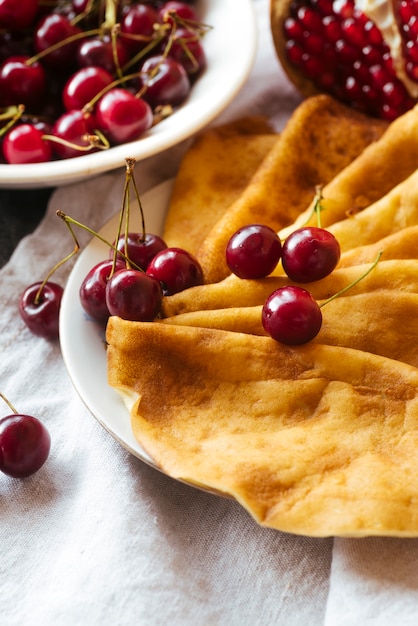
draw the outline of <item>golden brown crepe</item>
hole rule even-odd
[[[163,303],[163,316],[167,317],[191,311],[208,310],[235,307],[245,307],[263,304],[267,297],[276,289],[288,284],[294,284],[284,276],[271,276],[264,279],[250,280],[243,280],[231,274],[224,280],[214,284],[194,287],[166,298]],[[350,289],[345,295],[349,296],[374,291],[386,290],[389,286],[402,292],[418,293],[418,262],[414,259],[390,259],[380,261],[371,273]],[[367,263],[337,269],[324,279],[315,282],[299,285],[311,292],[314,298],[318,300],[326,299],[345,288],[367,272],[371,264]]]
[[[182,160],[174,182],[163,233],[163,238],[169,246],[181,247],[195,255],[205,236],[230,205],[238,198],[248,184],[252,176],[266,155],[273,147],[279,137],[263,118],[251,117],[228,124],[202,131],[196,138]]]
[[[267,224],[277,231],[294,221],[309,204],[314,196],[317,185],[328,183],[369,145],[381,137],[387,127],[387,123],[369,118],[348,108],[327,96],[321,95],[306,100],[298,107],[286,125],[278,141],[259,167],[245,190],[217,222],[205,238],[197,253],[198,258],[203,268],[206,282],[218,282],[229,274],[225,259],[225,249],[230,236],[241,227],[251,223]]]
[[[314,342],[329,345],[350,347],[401,361],[418,368],[418,294],[388,289],[338,297],[322,307],[323,322],[322,327]],[[190,312],[163,319],[160,323],[208,328],[266,336],[261,320],[262,305],[257,306]]]
[[[314,344],[296,348],[287,348],[268,338],[227,331],[152,323],[133,323],[111,317],[108,327],[109,383],[125,395],[128,401],[138,398],[132,409],[132,428],[139,442],[163,470],[171,476],[233,496],[262,525],[284,531],[313,536],[418,535],[418,369],[397,361],[358,350]]]
[[[334,177],[323,189],[324,198],[322,202],[323,210],[321,216],[322,226],[326,227],[351,215],[355,215],[381,198],[401,182],[413,174],[418,167],[418,105],[391,123],[380,139],[369,146],[343,170]],[[313,203],[311,201],[308,206],[289,227],[282,230],[281,234],[283,238],[297,226],[308,224],[316,225],[316,218],[312,214]]]

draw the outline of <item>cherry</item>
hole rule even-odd
[[[149,265],[146,273],[158,280],[162,285],[164,295],[171,295],[184,290],[190,287],[203,284],[203,272],[199,262],[192,254],[187,251],[180,248],[170,247],[157,253]]]
[[[53,142],[54,150],[59,157],[64,158],[68,158],[77,157],[85,153],[87,148],[89,152],[95,151],[91,146],[90,137],[94,131],[94,119],[91,114],[82,112],[82,110],[74,109],[61,115],[56,121],[53,126],[52,133],[56,138],[64,140],[66,143]]]
[[[41,290],[42,282],[37,282],[27,287],[21,295],[19,301],[19,311],[23,320],[31,332],[36,335],[48,339],[56,339],[59,334],[59,315],[61,302],[63,291],[62,287],[54,282],[48,281],[43,286]]]
[[[262,308],[262,324],[264,329],[273,339],[287,345],[301,345],[310,341],[319,333],[322,325],[322,314],[319,305],[308,291],[298,286],[285,286],[274,291],[267,299]]]
[[[120,69],[129,61],[129,55],[126,44],[122,41],[120,37],[113,44],[111,39],[107,37],[95,37],[81,42],[77,52],[77,61],[79,66],[84,67],[94,66],[101,67],[109,73],[114,74],[119,66]],[[115,61],[116,54],[117,64]]]
[[[106,302],[106,287],[108,280],[111,275],[113,270],[118,271],[125,268],[125,264],[122,260],[117,259],[114,267],[113,260],[105,260],[97,264],[88,272],[81,285],[79,291],[80,302],[85,312],[96,321],[102,324],[106,323],[109,316],[109,311]]]
[[[7,163],[12,164],[37,163],[51,160],[52,151],[49,142],[43,139],[44,136],[41,130],[30,124],[19,124],[7,132],[3,140],[3,153]]]
[[[187,73],[181,64],[173,58],[160,55],[148,58],[143,64],[141,69],[143,89],[143,97],[153,108],[163,105],[170,105],[174,107],[183,103],[188,96],[191,88],[190,82]]]
[[[75,36],[81,34],[82,30],[63,15],[56,13],[50,13],[43,18],[37,28],[34,34],[34,46],[37,53],[47,53],[42,57],[45,64],[58,68],[65,66],[74,65],[79,41]],[[50,49],[58,44],[63,44],[56,48]]]
[[[166,1],[159,11],[160,21],[166,21],[172,23],[173,19],[171,18],[170,13],[174,13],[183,20],[197,21],[197,15],[194,9],[189,5],[184,2],[173,1]]]
[[[136,53],[143,49],[149,42],[155,33],[154,25],[160,21],[159,15],[155,8],[148,4],[136,4],[131,6],[124,16],[121,22],[121,36],[124,43],[131,53]]]
[[[169,56],[173,58],[183,66],[190,78],[195,78],[206,66],[206,57],[204,49],[198,36],[191,30],[184,28],[177,28],[175,38],[169,50]]]
[[[70,76],[64,87],[62,94],[63,101],[65,108],[69,111],[73,109],[81,109],[103,90],[113,82],[113,77],[108,71],[100,67],[93,66],[82,68]]]
[[[340,256],[340,246],[334,235],[325,229],[317,227],[304,227],[296,230],[287,237],[283,244],[282,253],[282,262],[283,268],[290,279],[296,282],[306,283],[318,280],[323,278],[332,272],[338,263]]]
[[[38,62],[28,63],[30,57],[21,55],[8,57],[0,66],[0,101],[3,106],[16,105],[24,105],[28,107],[36,107],[42,102],[45,96],[47,80],[45,71],[42,65]]]
[[[167,245],[161,237],[147,232],[144,237],[143,233],[130,232],[126,238],[124,234],[120,236],[117,243],[117,249],[127,256],[131,262],[143,270],[146,271],[150,263],[157,253],[167,248]],[[114,252],[112,248],[110,251],[111,258],[113,258]]]
[[[45,463],[49,455],[51,444],[50,434],[44,425],[36,417],[15,413],[0,419],[0,471],[14,478],[25,478],[37,472]]]
[[[22,30],[30,26],[34,20],[38,10],[38,0],[19,0],[19,3],[14,0],[0,0],[0,28],[4,28],[14,30]]]
[[[120,88],[113,88],[101,97],[96,105],[95,116],[98,127],[112,143],[119,144],[135,140],[139,138],[142,134],[152,126],[153,122],[153,113],[148,103],[140,97],[136,97],[126,89]]]
[[[109,280],[106,287],[106,300],[107,306],[111,315],[116,315],[124,319],[135,321],[153,321],[160,312],[162,301],[162,293],[159,281],[146,273],[132,269],[123,269],[115,273]]]
[[[282,252],[280,239],[275,231],[266,225],[256,224],[243,227],[233,234],[228,243],[226,249],[226,261],[229,268],[234,274],[243,279],[252,279],[265,277],[269,275],[277,265],[281,257]]]

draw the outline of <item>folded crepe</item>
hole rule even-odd
[[[165,298],[162,310],[163,317],[168,317],[192,311],[220,309],[235,307],[244,307],[262,305],[270,294],[276,289],[289,284],[294,284],[285,276],[270,276],[264,279],[242,280],[233,274],[222,281],[209,285],[197,286]],[[418,264],[416,259],[392,259],[384,260],[384,251],[381,259],[371,272],[346,292],[345,296],[352,296],[361,293],[386,290],[388,286],[401,292],[418,293]],[[370,262],[336,269],[327,277],[318,281],[299,285],[309,291],[318,300],[324,300],[339,292],[365,274],[370,267]]]
[[[379,140],[366,147],[363,152],[332,179],[328,184],[324,185],[321,218],[322,226],[326,227],[349,216],[355,215],[384,196],[394,187],[413,174],[418,167],[418,105],[392,122]],[[285,237],[295,228],[302,225],[316,225],[316,217],[312,214],[313,200],[293,223],[281,231],[281,236]]]
[[[278,139],[278,134],[274,132],[266,120],[258,117],[251,117],[202,131],[195,139],[192,145],[181,161],[174,183],[162,236],[169,246],[185,248],[194,255],[196,253],[205,236],[230,205],[240,196],[263,159],[272,148]]]
[[[140,443],[164,472],[173,477],[234,497],[260,525],[288,532],[319,537],[335,535],[348,536],[385,535],[412,537],[418,535],[418,369],[397,361],[355,349],[313,344],[293,348],[285,347],[269,338],[219,330],[153,323],[137,323],[110,318],[107,331],[109,384],[124,396],[130,408],[133,432]]]
[[[398,360],[418,368],[418,294],[388,289],[339,297],[322,306],[323,323],[320,331],[313,343],[353,348]],[[255,306],[190,312],[163,319],[161,323],[172,325],[178,325],[217,329],[263,336],[267,335],[261,322],[262,305]]]
[[[275,145],[267,155],[239,198],[229,206],[204,239],[197,252],[197,256],[202,266],[207,283],[216,282],[226,277],[229,273],[225,259],[225,251],[228,240],[237,229],[250,223],[261,223],[269,225],[276,231],[293,222],[311,202],[317,186],[327,184],[369,145],[381,137],[387,126],[386,122],[372,119],[345,106],[325,95],[320,95],[306,100],[298,107],[289,120]]]

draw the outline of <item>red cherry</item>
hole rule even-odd
[[[132,321],[153,321],[161,311],[162,295],[160,282],[143,272],[131,269],[124,269],[115,273],[108,282],[106,288],[106,301],[110,314]]]
[[[191,87],[189,78],[185,70],[181,64],[171,57],[160,56],[151,57],[145,61],[141,68],[142,80],[145,89],[143,93],[143,98],[154,108],[161,105],[170,105],[175,107],[183,103],[189,95]]]
[[[178,28],[176,32],[175,38],[169,51],[169,56],[173,58],[183,66],[190,78],[191,77],[196,77],[206,66],[206,57],[204,49],[201,42],[196,36],[194,32],[185,28]]]
[[[136,97],[126,89],[118,88],[113,88],[101,97],[96,106],[95,112],[95,116],[98,127],[114,145],[136,140],[153,125],[153,115],[149,104],[139,97]]]
[[[161,237],[147,232],[145,236],[141,233],[129,232],[127,239],[123,234],[119,239],[117,245],[117,249],[128,256],[130,261],[145,271],[148,268],[149,264],[158,252],[167,248],[167,245]],[[110,253],[111,258],[113,258],[114,252],[111,248]]]
[[[113,269],[113,260],[105,260],[95,265],[88,273],[84,279],[80,287],[79,293],[81,305],[86,313],[97,322],[105,324],[109,316],[109,311],[106,302],[106,286]],[[115,272],[125,268],[125,263],[117,258],[115,268]]]
[[[31,332],[36,335],[48,339],[56,339],[59,334],[59,314],[63,290],[61,286],[53,282],[48,281],[44,286],[37,302],[36,297],[42,282],[35,283],[26,288],[22,294],[19,301],[19,311],[23,320]]]
[[[46,73],[41,63],[37,62],[28,64],[29,56],[11,56],[3,62],[0,68],[0,101],[3,106],[16,105],[20,104],[30,107],[36,107],[43,101],[46,91]]]
[[[161,251],[156,255],[147,268],[147,274],[155,278],[162,284],[164,294],[169,295],[182,291],[190,287],[203,284],[203,272],[199,262],[192,254],[187,251],[180,248],[171,247]]]
[[[69,143],[67,144],[62,144],[58,142],[53,142],[54,151],[61,158],[68,158],[77,157],[87,153],[84,149],[80,150],[77,146],[84,148],[90,146],[90,142],[88,138],[94,131],[94,118],[89,114],[77,109],[74,109],[61,115],[54,124],[52,131],[54,136]],[[88,152],[93,152],[96,148],[91,148]]]
[[[19,0],[19,3],[15,0],[0,0],[0,28],[20,31],[30,26],[32,22],[33,22],[38,10],[38,0]]]
[[[244,279],[254,279],[268,276],[276,268],[281,256],[281,242],[276,232],[268,226],[259,224],[252,224],[244,227],[238,230],[230,239],[227,245],[226,252],[226,261],[231,272]]]
[[[4,473],[12,477],[19,478],[24,478],[29,476],[36,472],[43,466],[49,455],[51,444],[50,434],[46,428],[37,418],[28,415],[14,414],[0,419],[0,470]]]
[[[93,66],[100,67],[112,74],[116,73],[117,66],[115,62],[115,55],[118,62],[118,66],[121,68],[129,61],[129,54],[125,44],[119,37],[116,41],[114,45],[109,38],[104,37],[100,38],[98,37],[85,40],[81,44],[78,49],[77,56],[78,65],[82,67],[88,67]]]
[[[155,32],[154,25],[159,22],[159,15],[155,8],[148,4],[135,4],[128,9],[123,18],[121,24],[121,36],[124,43],[129,50],[134,54],[140,51],[148,44]]]
[[[7,132],[3,140],[3,153],[6,160],[9,164],[18,164],[46,162],[51,160],[52,152],[50,144],[47,140],[44,140],[42,131],[30,124],[19,124]]]
[[[296,230],[287,237],[283,245],[282,254],[282,262],[283,268],[290,279],[296,282],[306,283],[319,280],[330,274],[336,266],[340,258],[340,246],[334,235],[325,229],[316,227],[304,227]]]
[[[113,82],[113,77],[109,72],[100,67],[91,66],[80,69],[69,78],[63,89],[62,96],[65,108],[69,111],[73,109],[83,109],[92,99]]]
[[[287,345],[300,345],[311,341],[320,331],[322,324],[322,314],[319,305],[307,290],[297,286],[286,286],[276,290],[267,298],[262,310],[262,324],[265,330],[273,339]]]
[[[34,45],[37,53],[43,53],[58,44],[63,44],[58,47],[53,49],[43,56],[43,62],[47,65],[58,68],[75,64],[76,54],[80,41],[74,38],[74,37],[82,32],[80,28],[73,24],[65,16],[58,13],[48,13],[41,21],[34,34]]]

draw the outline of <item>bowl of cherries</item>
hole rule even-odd
[[[255,22],[251,0],[242,0],[239,12],[233,0],[57,0],[48,3],[43,0],[0,0],[0,188],[29,188],[64,185],[123,166],[127,155],[139,160],[152,156],[190,137],[212,121],[232,100],[244,84],[253,65],[256,46]],[[237,38],[246,40],[246,47],[241,46]]]

